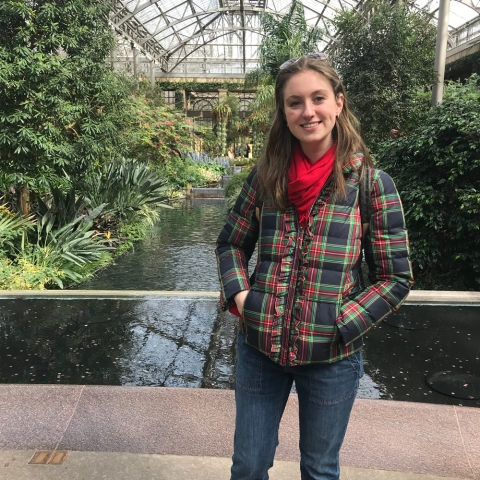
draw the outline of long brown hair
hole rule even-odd
[[[260,190],[259,194],[263,199],[268,198],[277,209],[284,211],[288,205],[288,177],[289,163],[298,140],[294,137],[287,126],[284,109],[284,92],[286,84],[294,75],[309,70],[317,71],[330,82],[336,99],[341,93],[344,97],[343,108],[337,119],[335,126],[332,132],[334,140],[337,144],[335,164],[333,174],[333,180],[337,191],[344,195],[346,191],[346,184],[343,174],[343,167],[350,162],[352,155],[360,150],[364,156],[364,165],[372,167],[373,163],[366,147],[359,133],[359,122],[350,110],[343,85],[337,73],[328,61],[302,57],[291,65],[279,71],[276,81],[275,90],[276,109],[267,142],[265,152],[259,161],[257,167]]]

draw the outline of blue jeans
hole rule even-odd
[[[338,480],[340,475],[339,452],[344,438],[360,379],[363,374],[363,365],[361,351],[335,363],[288,367],[281,367],[263,354],[245,343],[245,336],[240,331],[238,339],[235,394],[236,404],[236,422],[231,480],[268,480],[268,470],[272,467],[276,448],[278,444],[278,431],[281,418],[294,380],[299,402],[300,448],[301,457],[300,468],[302,480]]]

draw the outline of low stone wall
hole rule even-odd
[[[222,188],[192,188],[190,191],[190,196],[194,198],[224,198],[224,189]]]
[[[109,298],[124,299],[133,298],[179,297],[186,298],[219,298],[219,291],[173,291],[151,290],[47,290],[40,291],[32,290],[5,290],[0,292],[0,299],[25,298]],[[476,305],[480,306],[480,292],[450,291],[431,291],[413,290],[408,297],[404,304],[417,305]]]

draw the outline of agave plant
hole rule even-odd
[[[49,211],[54,217],[55,228],[60,228],[74,221],[76,218],[81,217],[86,221],[93,220],[102,213],[105,204],[98,205],[94,210],[88,209],[88,201],[84,195],[76,196],[75,187],[73,187],[65,194],[57,187],[50,184],[51,197],[50,201],[44,201],[39,195],[37,198],[39,215],[42,217]]]
[[[148,205],[172,208],[166,204],[168,197],[167,181],[143,164],[130,160],[114,160],[100,172],[84,180],[83,188],[92,207],[97,208],[105,203],[106,207],[103,213],[107,213],[123,220],[129,218],[134,212],[138,212],[144,205]]]
[[[79,217],[59,229],[54,229],[55,215],[50,211],[37,219],[37,238],[36,245],[22,243],[21,256],[36,266],[55,272],[52,279],[63,289],[63,278],[68,278],[74,281],[79,281],[84,277],[73,270],[74,266],[80,266],[99,259],[103,252],[112,249],[106,244],[107,240],[92,229],[93,221],[84,221],[83,217]]]

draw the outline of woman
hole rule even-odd
[[[285,62],[280,68],[275,87],[276,111],[264,155],[247,179],[218,239],[217,254],[223,306],[240,315],[236,375],[236,426],[231,480],[267,480],[278,442],[278,428],[293,382],[298,394],[300,428],[301,480],[339,480],[339,454],[363,368],[361,351],[363,335],[375,324],[397,309],[407,296],[412,283],[407,236],[400,199],[391,179],[386,173],[371,169],[371,217],[365,220],[368,231],[363,238],[359,206],[360,176],[372,163],[366,148],[356,129],[357,121],[350,111],[341,81],[324,54],[318,53]],[[372,283],[368,288],[361,288],[359,277],[363,243]],[[258,258],[254,275],[249,279],[246,266],[257,244]]]

